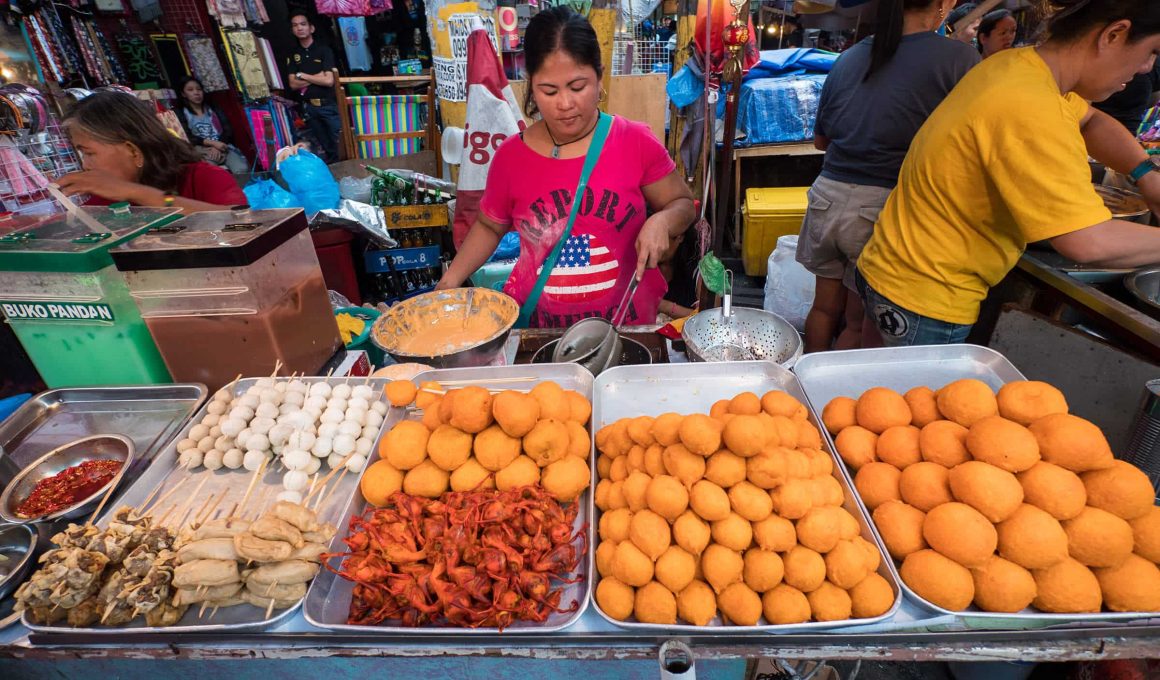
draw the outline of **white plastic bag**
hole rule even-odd
[[[804,332],[805,321],[813,302],[815,291],[815,277],[795,260],[798,235],[788,235],[778,238],[776,246],[768,259],[763,310],[779,315],[794,326],[800,332]]]

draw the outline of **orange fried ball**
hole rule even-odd
[[[845,498],[845,494],[843,488],[836,478],[827,475],[823,477],[816,477],[810,481],[813,490],[812,495],[813,505],[843,505]]]
[[[825,476],[826,477],[833,475],[834,465],[833,460],[830,454],[819,449],[810,449],[805,451],[810,463],[810,476],[816,478]]]
[[[786,482],[789,478],[787,456],[787,450],[778,448],[763,452],[746,460],[746,477],[750,482],[763,489],[773,489]]]
[[[679,414],[670,412],[658,416],[653,422],[652,429],[652,433],[657,443],[664,447],[670,446],[679,442],[679,429],[684,417]]]
[[[566,390],[565,393],[570,409],[569,421],[578,423],[582,426],[586,424],[590,418],[592,409],[591,403],[585,396],[574,390]]]
[[[673,522],[688,508],[689,494],[684,485],[674,477],[666,475],[659,475],[651,481],[646,492],[646,499],[649,509],[666,519]]]
[[[1026,428],[1014,422],[998,416],[989,416],[976,422],[970,427],[966,442],[967,448],[975,460],[986,462],[1013,473],[1028,469],[1040,460],[1039,447],[1034,435]]]
[[[975,591],[974,604],[985,612],[1016,613],[1029,606],[1036,597],[1037,587],[1031,572],[1017,564],[997,556],[993,556],[981,566],[971,570]]]
[[[1134,537],[1134,549],[1135,553],[1155,563],[1160,563],[1160,506],[1153,506],[1147,513],[1130,521]]]
[[[613,576],[617,579],[630,586],[639,587],[643,586],[652,580],[654,573],[654,562],[630,541],[625,540],[618,543],[613,559],[612,568]]]
[[[844,429],[836,436],[835,443],[838,453],[846,464],[855,471],[867,463],[877,460],[876,451],[878,435],[861,426],[852,426]]]
[[[493,425],[477,435],[473,443],[473,450],[478,461],[484,468],[490,471],[497,471],[507,466],[520,455],[522,443],[520,439],[512,437],[505,433],[501,426]]]
[[[754,540],[761,549],[779,552],[786,552],[797,544],[796,530],[792,522],[776,515],[771,515],[763,520],[753,523]]]
[[[700,555],[710,543],[711,537],[711,528],[706,522],[698,517],[692,510],[684,512],[672,525],[673,540],[683,549],[694,555]]]
[[[883,462],[872,462],[861,467],[855,477],[855,486],[868,509],[873,510],[884,503],[893,500],[901,500],[900,489],[900,481],[901,473],[897,467]]]
[[[573,456],[569,456],[550,464],[543,469],[540,482],[541,486],[558,501],[569,502],[579,497],[590,485],[591,471],[584,459]]]
[[[726,491],[719,486],[706,480],[700,480],[693,485],[689,492],[689,507],[701,518],[710,521],[724,520],[731,513],[730,501]]]
[[[1132,520],[1149,512],[1154,506],[1156,492],[1149,477],[1142,471],[1133,465],[1124,461],[1115,460],[1110,468],[1085,472],[1081,476],[1086,492],[1088,505],[1102,509],[1126,520]]]
[[[767,444],[767,436],[766,429],[760,418],[755,415],[738,415],[725,424],[722,434],[724,445],[732,452],[741,457],[748,458],[760,454]]]
[[[775,625],[786,625],[807,622],[811,616],[811,606],[805,594],[789,585],[782,584],[765,593],[762,598],[763,612],[766,620]]]
[[[440,468],[432,460],[425,460],[405,473],[403,481],[403,490],[406,494],[428,498],[437,498],[449,489],[450,476],[448,472]]]
[[[724,416],[729,415],[730,400],[724,399],[716,402],[711,406],[709,414],[710,417],[717,420],[724,420]]]
[[[666,470],[663,463],[663,448],[658,444],[646,448],[644,458],[644,469],[650,475],[654,476],[666,474]]]
[[[744,565],[742,556],[738,552],[717,544],[710,544],[701,554],[700,567],[705,579],[713,588],[715,592],[720,593],[728,586],[741,580],[743,576]]]
[[[568,455],[580,458],[587,461],[591,450],[591,440],[587,429],[581,424],[573,419],[564,423],[569,433],[569,440]]]
[[[540,404],[540,418],[557,420],[562,422],[568,420],[571,415],[571,405],[565,391],[556,382],[546,381],[538,384],[530,390],[529,395]]]
[[[428,430],[433,431],[443,424],[445,424],[440,415],[442,401],[442,397],[436,397],[435,401],[431,402],[430,407],[424,410],[421,420],[422,423]]]
[[[1032,575],[1036,583],[1037,594],[1032,604],[1040,610],[1051,613],[1094,613],[1100,611],[1102,599],[1100,584],[1095,575],[1090,569],[1074,559],[1068,558],[1047,569],[1033,571]]]
[[[1016,477],[1012,473],[982,461],[968,461],[950,470],[948,475],[951,491],[956,499],[980,512],[990,522],[1001,522],[1018,509],[1023,500],[1023,490]]]
[[[808,412],[805,406],[795,398],[787,393],[779,390],[771,390],[763,395],[761,399],[761,409],[766,413],[772,416],[783,416],[796,421],[805,421],[808,417]]]
[[[748,482],[740,482],[729,489],[727,494],[732,511],[748,521],[753,522],[762,520],[769,516],[773,509],[773,502],[770,498],[770,494]]]
[[[1068,414],[1051,414],[1032,423],[1029,428],[1037,439],[1043,460],[1060,466],[1078,473],[1110,467],[1114,459],[1108,442],[1099,428],[1087,420]]]
[[[923,524],[923,537],[933,549],[964,566],[973,567],[983,564],[996,550],[998,540],[996,528],[978,511],[963,503],[948,503],[933,509],[927,514]]]
[[[882,433],[877,440],[876,449],[876,458],[901,470],[922,460],[920,445],[920,428],[908,425],[891,427]]]
[[[512,391],[504,391],[495,396],[492,403],[493,416],[496,422],[509,437],[521,438],[531,431],[539,419],[540,415],[540,404],[535,398],[528,394]]]
[[[619,508],[602,513],[597,530],[602,541],[610,541],[618,543],[628,539],[630,523],[633,513],[625,508]]]
[[[676,599],[673,593],[663,585],[655,581],[651,581],[638,589],[635,594],[634,609],[634,615],[638,622],[645,623],[672,625],[676,623],[677,613]]]
[[[450,486],[452,491],[467,491],[489,489],[495,489],[495,482],[489,471],[481,466],[476,459],[471,458],[450,474]],[[549,489],[549,493],[561,500],[560,492]],[[587,488],[589,480],[585,479],[583,488]],[[570,497],[574,498],[579,492],[577,491]],[[589,473],[585,465],[585,474]]]
[[[1007,383],[998,391],[997,400],[1000,415],[1025,427],[1047,415],[1068,413],[1068,405],[1062,392],[1046,382],[1024,380]]]
[[[823,447],[821,433],[812,423],[807,420],[794,421],[797,427],[797,449],[818,450]]]
[[[735,513],[731,513],[725,518],[711,523],[711,534],[714,542],[736,551],[743,551],[749,548],[753,540],[753,533],[751,523]]]
[[[873,618],[885,614],[892,606],[895,600],[895,594],[888,581],[878,574],[872,573],[848,591],[850,592],[852,615],[857,618]]]
[[[595,595],[597,604],[604,613],[615,620],[625,621],[632,615],[635,597],[633,588],[613,578],[606,577],[601,579],[597,586]]]
[[[453,471],[465,463],[471,454],[473,441],[471,435],[464,432],[450,425],[442,425],[428,438],[427,452],[431,461],[440,468],[449,472]]]
[[[746,626],[753,626],[757,624],[762,614],[762,603],[759,595],[743,583],[735,583],[726,587],[717,597],[717,605],[724,619],[731,625]]]
[[[633,512],[637,512],[647,507],[647,489],[652,479],[648,474],[641,471],[632,471],[622,484],[622,490],[628,506]]]
[[[706,461],[704,457],[692,453],[681,444],[676,444],[665,448],[662,454],[662,462],[667,472],[687,486],[691,486],[703,477],[706,467]]]
[[[756,415],[762,411],[762,404],[761,400],[755,393],[749,392],[743,392],[732,398],[729,403],[728,412],[737,415]]]
[[[388,504],[388,499],[396,492],[401,490],[404,476],[403,472],[392,466],[388,461],[380,459],[369,466],[359,482],[359,488],[362,495],[368,502],[377,507],[383,507]]]
[[[415,404],[417,408],[424,410],[428,409],[431,405],[437,403],[440,399],[439,395],[426,390],[443,391],[442,387],[438,382],[430,381],[426,381],[421,384],[415,398]]]
[[[946,418],[968,428],[980,419],[998,414],[997,400],[994,393],[988,385],[977,379],[960,379],[945,386],[937,392],[936,399],[940,413]]]
[[[924,460],[942,465],[948,469],[971,459],[966,447],[966,440],[969,430],[955,422],[948,420],[934,421],[921,429],[920,436],[920,448]]]
[[[843,396],[834,398],[824,408],[822,414],[823,424],[829,433],[835,436],[848,427],[857,425],[856,412],[857,400]]]
[[[421,423],[405,420],[395,425],[382,439],[379,446],[379,455],[390,463],[392,467],[404,471],[414,468],[427,458],[427,447],[430,436],[430,432]]]
[[[417,394],[417,389],[413,382],[406,380],[395,380],[388,383],[385,388],[385,395],[391,406],[398,407],[404,407],[409,405],[414,401]]]
[[[655,561],[670,547],[671,535],[669,524],[664,518],[649,510],[643,510],[632,515],[629,526],[629,539],[645,554],[651,559]]]
[[[450,424],[454,409],[454,400],[460,390],[457,389],[453,390],[449,390],[438,400],[439,418],[440,422],[444,424]]]
[[[537,484],[540,480],[541,472],[539,466],[527,456],[521,455],[509,465],[496,473],[495,478],[496,487],[502,492],[510,489]],[[623,507],[623,497],[621,497],[615,506],[610,501],[610,507]]]
[[[1008,518],[997,525],[998,541],[998,551],[1001,556],[1027,569],[1042,569],[1050,567],[1068,557],[1068,537],[1059,521],[1044,511],[1032,505],[1023,504]]]
[[[908,467],[901,474],[899,481],[899,493],[904,502],[926,512],[937,506],[954,500],[949,480],[948,469],[935,463],[924,461]]]
[[[743,580],[750,588],[759,593],[763,593],[778,585],[782,580],[784,573],[784,565],[780,556],[775,552],[758,548],[752,548],[744,553],[744,561]]]
[[[652,430],[654,422],[654,418],[647,416],[640,416],[630,419],[627,429],[628,434],[634,443],[643,447],[647,447],[656,443]]]
[[[538,421],[535,426],[523,439],[524,452],[542,468],[567,456],[570,443],[570,436],[568,430],[563,421],[551,419],[546,419]],[[613,481],[620,481],[617,476],[613,474]],[[614,462],[623,461],[619,456]]]
[[[475,434],[481,432],[493,423],[493,397],[487,389],[476,386],[468,386],[457,392],[452,404],[452,412],[448,422],[454,427],[470,434]]]
[[[677,604],[679,617],[692,625],[703,626],[709,625],[717,614],[716,595],[710,586],[703,581],[695,580],[677,594]]]
[[[901,395],[891,389],[883,387],[875,387],[866,391],[859,397],[856,407],[856,417],[858,425],[876,434],[880,434],[891,427],[910,425],[912,416],[908,405]]]
[[[1133,551],[1133,535],[1131,526],[1124,520],[1106,511],[1089,506],[1073,519],[1065,520],[1062,524],[1068,538],[1068,550],[1071,557],[1088,567],[1118,567]]]
[[[818,552],[800,545],[792,548],[783,555],[784,582],[802,592],[807,593],[817,589],[826,580],[826,565],[824,559]]]
[[[852,603],[850,595],[843,589],[827,581],[822,584],[819,588],[807,594],[807,599],[810,605],[813,618],[817,621],[839,621],[851,618],[852,610]]]
[[[921,550],[907,556],[900,567],[900,575],[907,585],[922,598],[945,609],[959,611],[966,609],[974,599],[974,582],[970,571],[958,563],[933,550]]]
[[[709,456],[721,449],[721,426],[720,422],[701,414],[694,414],[685,417],[682,421],[678,431],[680,440],[689,451],[704,456]]]
[[[910,554],[928,547],[923,535],[923,527],[925,519],[925,513],[907,504],[895,501],[886,503],[875,510],[871,516],[891,556],[900,561]]]
[[[802,518],[815,505],[822,506],[826,503],[814,503],[815,480],[794,479],[786,482],[770,491],[768,495],[771,511],[775,512],[782,518],[794,520]]]
[[[612,572],[612,564],[616,547],[618,543],[610,540],[601,540],[596,550],[595,559],[598,573],[603,577],[611,576]]]
[[[657,560],[655,566],[655,579],[675,593],[679,593],[693,581],[697,566],[697,559],[692,555],[678,546],[670,546]]]
[[[843,523],[841,513],[845,512],[842,508],[830,507],[823,507],[813,508],[796,523],[796,533],[800,544],[817,552],[824,553],[833,549],[841,538]]]
[[[1119,612],[1152,612],[1160,610],[1160,569],[1153,563],[1137,555],[1132,554],[1118,567],[1094,569],[1094,572],[1099,582],[1103,596],[1104,602],[1108,609]]]
[[[1044,510],[1059,520],[1071,519],[1078,515],[1087,504],[1087,494],[1082,480],[1074,472],[1044,461],[1040,461],[1030,469],[1019,473],[1017,477],[1023,488],[1025,502]]]
[[[827,577],[830,582],[844,589],[850,589],[863,580],[870,572],[869,564],[864,550],[861,546],[850,540],[842,540],[824,557],[827,570]]]
[[[912,414],[912,425],[920,429],[932,422],[942,419],[942,416],[938,409],[936,395],[930,387],[920,386],[907,391],[903,396]]]
[[[704,478],[724,488],[730,487],[746,478],[746,460],[729,451],[721,450],[708,457]]]

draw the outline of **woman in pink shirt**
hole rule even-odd
[[[525,111],[539,118],[521,134],[507,139],[495,153],[477,219],[438,288],[458,287],[490,257],[505,232],[515,229],[521,236],[521,254],[503,290],[522,304],[529,296],[547,256],[563,234],[586,155],[599,115],[602,67],[597,36],[588,21],[564,5],[538,13],[529,24],[525,38],[525,59],[529,82]],[[664,148],[647,127],[616,116],[580,204],[577,219],[546,284],[530,323],[533,327],[567,327],[585,317],[611,317],[633,275],[640,281],[626,318],[629,324],[652,324],[668,285],[656,267],[672,240],[684,233],[695,217],[691,195]]]

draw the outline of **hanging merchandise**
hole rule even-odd
[[[264,170],[269,170],[272,150],[294,145],[294,140],[292,135],[291,116],[292,102],[274,95],[265,104],[246,106],[246,115],[256,147],[259,166]]]
[[[392,0],[314,0],[319,14],[338,17],[359,17],[372,16],[393,9]]]
[[[208,37],[203,35],[185,35],[184,39],[191,70],[201,83],[206,92],[216,92],[230,89],[228,82],[212,40]]]
[[[50,39],[50,34],[39,12],[26,16],[25,25],[38,62],[46,77],[51,77],[58,82],[66,81],[67,71],[61,57]]]
[[[84,22],[75,20],[71,24],[84,64],[85,71],[90,78],[101,84],[108,82],[102,69],[98,58],[95,44],[90,35]]]
[[[364,17],[340,17],[338,21],[349,66],[352,70],[369,71],[372,67],[371,57],[367,42],[367,37],[366,21]]]
[[[88,21],[88,31],[93,38],[96,49],[101,59],[102,70],[106,74],[107,82],[124,82],[128,81],[127,71],[118,57],[109,40],[96,24]]]
[[[117,47],[125,58],[129,81],[138,89],[156,89],[161,76],[150,44],[142,36],[128,33],[123,33],[115,37]]]
[[[250,100],[262,99],[270,95],[269,87],[266,79],[254,34],[248,30],[223,32],[228,48],[228,56],[235,77],[242,86],[246,98]]]
[[[243,28],[247,25],[244,7],[242,0],[207,0],[207,6],[209,14],[217,19],[218,23],[224,28]]]
[[[162,17],[163,15],[159,0],[130,0],[140,22],[144,24],[154,21]]]
[[[243,11],[248,21],[258,24],[264,24],[270,22],[264,5],[263,0],[243,0]]]
[[[65,28],[61,19],[54,6],[47,6],[39,12],[52,42],[61,55],[65,69],[71,73],[82,74],[83,61],[73,41],[68,37],[69,33]]]
[[[266,79],[270,88],[280,90],[285,89],[281,69],[280,69],[270,41],[262,37],[258,37],[257,42],[258,52]]]

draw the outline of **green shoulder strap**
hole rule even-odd
[[[594,130],[594,135],[587,152],[577,188],[573,198],[571,210],[565,228],[554,247],[544,262],[535,284],[521,307],[519,316],[515,328],[527,328],[546,284],[566,242],[570,236],[579,211],[582,200],[587,188],[589,179],[598,161],[612,122],[612,115],[600,112],[598,122]]]

